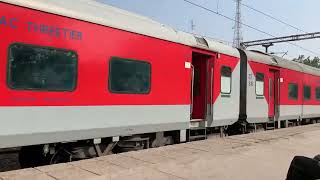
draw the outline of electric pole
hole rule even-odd
[[[192,20],[190,21],[191,25],[191,32],[194,33],[196,32],[194,32],[195,30],[196,24],[195,26],[194,20]]]
[[[236,13],[234,29],[234,33],[233,46],[237,48],[241,48],[241,44],[243,40],[242,34],[242,30],[241,13],[241,0],[236,0]]]

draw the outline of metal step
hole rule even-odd
[[[274,127],[266,127],[266,130],[274,130],[276,128]]]
[[[191,136],[189,137],[189,141],[201,140],[205,140],[206,139],[206,135],[199,135],[195,136]]]
[[[190,127],[190,130],[196,130],[194,131],[199,130],[206,130],[206,128],[202,127]]]
[[[295,123],[293,122],[288,121],[288,127],[294,127],[295,125]]]
[[[189,129],[189,141],[202,140],[206,139],[207,138],[207,134],[206,130],[208,130],[204,127],[193,127]]]
[[[191,119],[190,122],[199,122],[206,121],[204,119]]]
[[[266,123],[266,130],[275,130],[276,129],[275,125],[276,127],[275,121],[270,121]]]
[[[206,121],[202,119],[193,119],[191,120],[190,121],[189,128],[192,129],[198,130],[196,129],[200,128],[205,128],[206,126]]]

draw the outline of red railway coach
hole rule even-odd
[[[0,148],[22,147],[20,153],[20,162],[24,167],[51,163],[62,162],[69,159],[72,153],[72,159],[85,158],[109,153],[114,147],[125,150],[153,147],[186,141],[188,132],[189,140],[204,137],[207,127],[221,127],[234,124],[239,118],[239,99],[240,57],[238,50],[220,43],[190,34],[177,31],[146,18],[93,1],[78,1],[76,7],[72,1],[28,0],[6,0],[0,2],[0,83],[0,92],[1,96],[0,105],[1,124],[0,129]],[[201,135],[197,130],[204,130]],[[90,152],[85,157],[83,152]],[[190,132],[194,128],[195,132]]]
[[[248,80],[246,93],[247,97],[247,109],[246,113],[247,117],[247,122],[252,124],[263,123],[271,124],[271,128],[277,122],[296,122],[316,120],[320,117],[320,111],[319,107],[320,103],[320,72],[318,69],[274,56],[267,55],[262,53],[246,51],[248,61],[247,72],[247,78]],[[281,124],[277,123],[279,128]]]
[[[0,148],[20,147],[19,159],[22,167],[26,167],[105,155],[113,152],[126,151],[159,146],[205,138],[207,133],[218,129],[222,133],[232,134],[240,130],[245,130],[252,125],[273,123],[284,120],[314,119],[320,116],[318,108],[320,96],[319,71],[309,67],[257,52],[239,50],[210,39],[175,30],[147,18],[90,0],[78,1],[75,6],[73,1],[54,0],[0,0],[0,115],[1,119],[0,134]]]

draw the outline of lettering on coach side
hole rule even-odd
[[[5,16],[0,16],[0,28],[5,27],[5,28],[16,29],[21,28],[18,26],[23,26],[22,28],[29,32],[30,33],[38,33],[47,35],[50,37],[60,38],[68,40],[76,40],[81,41],[83,38],[83,34],[82,32],[67,28],[63,27],[56,27],[58,26],[44,24],[36,23],[29,21],[25,23],[19,23],[18,19],[14,17],[13,18],[11,17],[9,18]]]
[[[1,16],[0,19],[0,26],[5,26],[15,29],[17,28],[16,24],[17,20],[16,18],[6,18],[5,16]]]
[[[56,27],[43,24],[38,24],[31,22],[27,22],[28,27],[28,31],[31,32],[46,34],[53,37],[68,39],[73,40],[82,40],[82,34],[81,32],[69,29]]]

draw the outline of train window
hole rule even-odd
[[[67,50],[57,49],[45,47],[36,46],[21,44],[14,44],[9,47],[8,77],[7,82],[9,87],[13,89],[20,90],[54,91],[72,91],[76,88],[77,74],[77,56],[75,52]]]
[[[316,90],[316,99],[319,100],[320,100],[320,87],[317,87]]]
[[[256,91],[256,95],[259,96],[263,96],[264,94],[264,74],[262,73],[258,73],[260,72],[256,73],[256,85],[255,83]]]
[[[119,57],[114,57],[110,60],[109,67],[109,89],[112,93],[135,94],[147,94],[150,92],[151,82],[151,64],[147,62],[127,59],[117,58]]]
[[[304,99],[306,100],[310,100],[311,98],[311,87],[310,86],[306,86],[305,84],[304,89]]]
[[[298,98],[298,85],[294,83],[289,83],[288,88],[288,98],[290,99],[297,100]]]
[[[222,66],[221,71],[221,93],[226,94],[230,94],[231,92],[231,79],[232,75],[231,68],[226,66]]]

